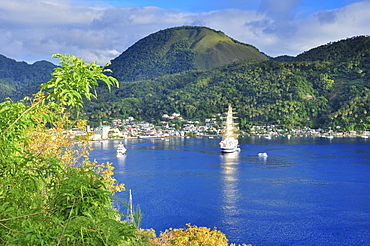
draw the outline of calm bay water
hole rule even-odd
[[[218,229],[226,234],[231,243],[249,243],[255,245],[370,245],[370,139],[355,138],[339,139],[300,137],[274,137],[270,140],[256,137],[246,137],[240,139],[241,152],[234,154],[220,154],[218,146],[219,138],[171,138],[167,141],[159,139],[134,139],[122,140],[127,149],[127,156],[119,159],[114,155],[119,141],[93,142],[91,156],[101,162],[111,161],[115,165],[115,178],[132,190],[134,206],[139,205],[144,215],[141,228],[152,228],[159,232],[169,228],[186,228],[186,223]],[[123,192],[118,195],[124,200],[128,200],[128,192]],[[268,158],[261,158],[257,156],[259,152],[267,152]]]

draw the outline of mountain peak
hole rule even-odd
[[[162,30],[152,34],[140,40],[112,61],[112,65],[110,67],[113,71],[113,75],[120,81],[128,81],[149,79],[168,74],[172,74],[190,70],[202,70],[216,67],[236,61],[249,60],[263,61],[268,59],[265,55],[258,51],[254,46],[242,43],[232,39],[220,31],[216,31],[206,27],[186,26]]]

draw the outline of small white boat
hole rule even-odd
[[[258,157],[268,157],[268,156],[266,152],[262,152],[258,154]]]
[[[127,150],[122,143],[120,143],[117,148],[116,155],[118,157],[126,155],[126,152]]]

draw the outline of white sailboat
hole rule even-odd
[[[122,143],[120,143],[117,148],[116,155],[118,157],[124,156],[125,155],[127,150]]]
[[[233,113],[231,105],[229,105],[226,119],[225,124],[225,131],[223,135],[222,140],[219,144],[221,149],[221,152],[226,153],[232,153],[236,151],[240,151],[240,149],[238,143],[238,135],[236,132],[238,131],[237,124],[238,123],[234,123],[234,119],[237,118],[232,115],[235,113]]]

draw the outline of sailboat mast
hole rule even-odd
[[[232,109],[231,105],[229,105],[226,119],[225,126],[226,124],[224,136],[225,138],[230,137],[237,137],[236,131],[238,130],[236,126],[237,124],[238,123],[234,123],[234,119],[238,118],[232,115],[236,113],[232,111]]]
[[[128,203],[129,209],[129,216],[132,223],[134,221],[133,212],[133,208],[132,195],[131,188],[129,191],[129,205]]]

